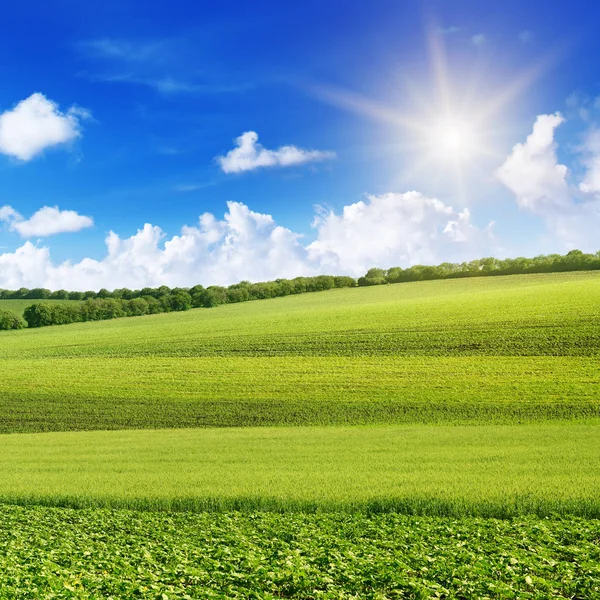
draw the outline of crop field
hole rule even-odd
[[[471,515],[506,517],[529,513],[543,515],[565,513],[600,517],[600,421],[569,424],[475,426],[426,426],[241,428],[0,435],[0,500],[61,506],[105,506],[149,509],[214,510],[386,511],[393,510],[412,514]]]
[[[261,598],[336,599],[343,598],[380,599],[473,598],[562,598],[591,599],[600,597],[600,521],[572,517],[547,519],[525,518],[510,520],[482,519],[416,518],[393,514],[366,515],[348,514],[203,513],[199,514],[8,507],[0,507],[0,596],[8,598]]]
[[[403,356],[600,356],[600,272],[580,273],[533,275],[409,283],[367,288],[343,289],[174,313],[23,331],[1,332],[0,358],[38,358],[170,356]]]
[[[165,427],[395,423],[516,422],[600,416],[599,368],[600,340],[600,273],[572,273],[426,282],[323,292],[184,312],[0,333],[1,386],[0,432]]]
[[[600,537],[600,272],[433,281],[331,291],[174,313],[0,333],[0,597],[37,597],[260,598],[600,598],[598,565]]]
[[[165,427],[421,423],[502,423],[537,422],[555,419],[593,418],[600,417],[599,362],[589,357],[371,357],[226,357],[176,358],[172,357],[44,359],[2,360],[5,370],[1,375],[3,392],[0,433],[20,432]]]

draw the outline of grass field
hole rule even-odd
[[[0,333],[0,596],[75,598],[119,597],[170,598],[600,598],[600,362],[600,272],[425,282],[333,291],[177,313]]]
[[[165,357],[2,360],[5,370],[1,375],[3,391],[0,433],[20,432],[166,427],[420,423],[510,423],[600,417],[599,369],[597,360],[589,357],[325,357],[226,357],[186,358]]]
[[[475,356],[596,356],[600,355],[600,272],[483,278],[443,281],[432,281],[353,289],[342,289],[175,313],[45,328],[41,330],[0,332],[0,358],[175,356],[383,356]]]
[[[506,517],[529,513],[544,515],[560,513],[600,517],[600,422],[514,426],[430,426],[242,428],[0,435],[0,500],[63,506],[102,506],[150,509],[209,510],[301,510],[398,511],[411,514],[468,515]]]
[[[178,313],[0,333],[1,386],[0,432],[154,427],[461,422],[515,422],[600,416],[599,370],[597,360],[600,350],[600,273],[574,273],[425,282],[324,292]]]

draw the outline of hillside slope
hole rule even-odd
[[[597,388],[600,347],[600,273],[591,272],[424,282],[325,292],[177,313],[0,333],[1,387],[4,399],[0,408],[0,432],[165,427],[359,423],[514,421],[600,416],[600,393]]]

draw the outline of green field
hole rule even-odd
[[[503,426],[428,426],[241,428],[0,435],[0,501],[81,507],[90,506],[191,510],[360,511],[397,511],[411,514],[468,515],[507,517],[527,513],[540,514],[564,513],[600,517],[600,421],[587,423]]]
[[[352,289],[343,289],[174,313],[14,332],[0,332],[0,358],[37,358],[172,356],[414,356],[596,356],[600,355],[600,272],[532,275],[421,282]]]
[[[419,518],[390,514],[379,515],[236,513],[170,514],[124,511],[0,507],[0,596],[4,598],[150,598],[154,599],[215,598],[382,599],[471,598],[594,599],[600,597],[600,521],[574,518],[550,519],[525,518],[516,520]]]
[[[425,282],[340,290],[177,313],[0,333],[1,386],[0,432],[163,427],[406,423],[515,422],[600,417],[600,391],[598,387],[600,344],[600,273],[574,273]]]
[[[0,333],[0,522],[0,596],[42,597],[249,598],[600,598],[598,562],[600,540],[600,272],[434,281],[339,290],[175,313]]]

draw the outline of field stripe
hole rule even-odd
[[[398,511],[405,513],[504,516],[532,512],[538,514],[557,512],[600,517],[600,421],[586,423],[515,426],[448,426],[208,429],[30,434],[0,436],[0,500],[16,503],[35,503],[63,506],[105,506],[154,509],[207,510],[279,510],[284,511],[345,510]]]
[[[121,359],[87,358],[28,360],[4,360],[1,366],[0,432],[20,432],[158,427],[367,424],[388,423],[534,422],[542,420],[600,417],[600,367],[596,359],[575,357],[215,357],[181,358],[150,357]]]

